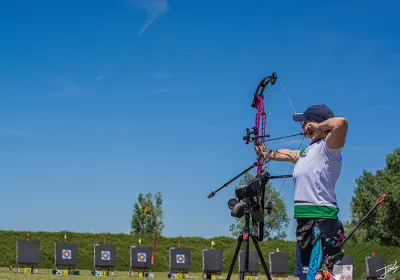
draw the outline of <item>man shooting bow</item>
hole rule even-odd
[[[322,278],[321,268],[323,257],[337,253],[327,248],[327,241],[337,240],[339,230],[344,233],[343,226],[337,216],[339,209],[334,188],[340,174],[342,165],[342,149],[344,145],[348,128],[347,120],[342,117],[335,117],[331,110],[325,105],[312,105],[303,113],[297,113],[293,115],[293,120],[297,122],[303,122],[302,126],[305,137],[311,138],[311,144],[303,150],[291,150],[287,149],[271,150],[266,150],[265,145],[255,146],[256,153],[274,161],[283,161],[295,163],[293,174],[294,188],[294,217],[297,221],[296,238],[296,266],[294,275],[302,280]],[[322,233],[314,244],[312,243],[316,235]]]

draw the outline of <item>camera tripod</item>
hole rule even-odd
[[[240,234],[235,252],[232,260],[226,280],[230,280],[231,275],[233,271],[234,266],[236,262],[241,245],[243,245],[242,255],[243,265],[241,271],[239,269],[240,276],[239,280],[245,280],[245,273],[248,272],[249,264],[249,238],[251,238],[255,246],[260,260],[268,280],[272,280],[267,266],[264,258],[260,249],[257,238],[250,231],[250,211],[245,209],[245,223],[244,232]]]

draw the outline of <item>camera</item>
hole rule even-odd
[[[228,206],[231,211],[231,216],[238,218],[242,218],[246,212],[251,213],[253,219],[258,223],[262,223],[264,220],[264,196],[265,186],[268,181],[271,177],[269,173],[265,172],[260,175],[259,177],[252,180],[246,185],[240,185],[236,187],[235,192],[236,198],[233,198],[228,201]]]

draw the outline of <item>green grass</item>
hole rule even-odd
[[[51,279],[66,279],[64,278],[73,279],[75,277],[79,280],[89,280],[97,279],[90,275],[90,270],[80,270],[80,276],[58,276],[51,274],[51,270],[47,269],[40,269],[39,274],[32,274],[28,275],[22,274],[18,274],[14,272],[9,272],[9,269],[5,268],[0,268],[0,280],[7,279],[13,280],[18,279],[30,279],[35,280],[44,279],[42,280]],[[114,276],[111,278],[116,278],[122,280],[134,279],[129,276],[129,271],[116,271]],[[167,272],[152,272],[156,275],[154,279],[163,280],[172,280],[167,277]],[[188,277],[191,279],[195,279],[200,280],[203,274],[199,273],[190,273],[189,271]],[[238,280],[238,274],[232,274],[231,280]],[[259,280],[263,280],[267,279],[265,275],[260,274],[258,277]],[[290,276],[288,280],[293,280],[298,278]],[[221,275],[221,279],[226,279],[226,274]],[[219,275],[216,280],[220,280]],[[143,279],[150,279],[148,278],[140,278]]]

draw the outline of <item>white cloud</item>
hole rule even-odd
[[[139,31],[139,36],[143,34],[153,23],[160,15],[165,14],[168,10],[168,4],[167,0],[130,0],[129,2],[133,4],[136,7],[143,10],[147,13],[147,20],[146,22]]]

